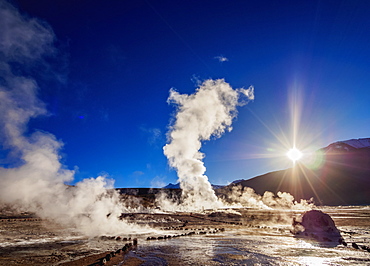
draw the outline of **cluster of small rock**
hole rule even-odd
[[[209,218],[206,220],[214,222],[227,224],[234,225],[244,225],[240,222],[226,221],[224,220],[210,219]],[[194,214],[190,214],[190,216],[196,218],[201,219],[205,219],[204,217],[200,217],[200,216]]]
[[[224,221],[218,220],[210,219],[210,221],[215,222],[227,224],[234,225],[244,225],[240,222],[234,222]]]
[[[358,245],[357,243],[353,242],[352,245],[353,248],[360,250],[360,249],[365,250],[365,251],[370,252],[370,247],[365,245]],[[343,241],[343,243],[342,244],[346,246],[347,246],[347,243]]]
[[[203,231],[206,230],[210,231],[208,230],[214,230],[223,231],[226,229],[222,228],[217,228],[211,229],[210,227],[206,228],[185,228],[181,226],[179,227],[166,227],[161,229],[164,230],[185,230],[185,231],[189,230],[193,230],[195,231],[199,230]]]
[[[147,239],[148,241],[153,240],[161,240],[175,238],[184,236],[188,236],[197,234],[199,235],[210,234],[214,234],[220,232],[222,232],[226,229],[222,228],[216,228],[212,230],[210,228],[209,230],[203,229],[189,229],[194,231],[186,232],[182,234],[172,235],[167,235],[155,237],[147,237]],[[166,230],[179,230],[177,229],[173,229],[173,227],[168,227],[170,228],[166,228]],[[188,231],[188,228],[184,229],[181,230]],[[194,232],[197,230],[201,231],[199,232]]]
[[[109,240],[124,241],[131,241],[131,237],[126,238],[128,237],[114,236],[100,236],[99,239],[102,240]]]
[[[39,218],[7,218],[3,219],[0,219],[0,222],[20,222],[24,221],[22,222],[31,221],[40,221],[43,219]]]
[[[138,242],[139,241],[135,238],[132,243],[126,243],[122,248],[115,250],[117,251],[112,251],[104,256],[105,257],[100,258],[96,264],[94,265],[104,265],[114,257],[118,255],[119,254],[124,254],[130,251],[132,247],[137,246]],[[103,239],[107,239],[106,235],[105,238],[103,235]],[[118,237],[117,236],[115,240],[117,240]],[[102,238],[101,236],[100,238]],[[109,239],[111,239],[110,237]],[[119,238],[118,240],[120,240]]]

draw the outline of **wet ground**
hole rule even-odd
[[[65,229],[52,222],[38,219],[29,215],[13,217],[2,216],[0,220],[0,265],[89,265],[93,262],[98,262],[97,258],[104,257],[107,252],[122,248],[128,242],[132,242],[133,238],[138,238],[138,245],[133,247],[128,252],[117,255],[115,259],[107,262],[107,265],[370,265],[370,253],[360,246],[370,246],[370,207],[338,207],[336,208],[324,208],[323,211],[332,217],[348,246],[335,243],[321,243],[294,237],[290,232],[292,218],[298,215],[303,211],[235,209],[225,212],[210,212],[199,214],[190,213],[154,214],[125,214],[125,219],[130,220],[143,224],[149,224],[157,230],[148,234],[113,236],[102,236],[90,239],[80,235],[72,229]],[[353,248],[352,243],[356,243],[359,249]],[[91,257],[90,261],[86,259]]]

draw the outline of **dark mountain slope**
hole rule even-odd
[[[322,154],[322,163],[320,167],[316,168],[310,168],[300,163],[296,164],[294,168],[268,173],[251,179],[238,182],[228,186],[240,185],[253,188],[257,193],[262,195],[266,191],[270,191],[276,193],[279,191],[284,192],[288,192],[294,196],[296,200],[314,198],[315,203],[319,205],[359,205],[370,204],[370,139],[360,139],[356,140],[343,141],[334,143],[318,151],[317,154]]]

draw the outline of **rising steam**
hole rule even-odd
[[[129,231],[133,232],[135,227],[124,222],[118,218],[122,212],[122,207],[119,203],[119,195],[113,190],[107,190],[113,187],[113,183],[103,177],[93,178],[84,180],[73,187],[64,184],[74,179],[74,172],[64,168],[60,161],[59,152],[63,144],[56,139],[54,135],[40,131],[28,132],[27,125],[31,118],[47,114],[44,103],[39,100],[37,96],[38,86],[36,80],[27,75],[27,70],[34,65],[46,65],[45,56],[53,56],[55,50],[53,42],[55,38],[51,29],[44,23],[37,20],[20,15],[18,11],[5,1],[0,1],[0,142],[1,147],[8,152],[9,158],[13,158],[13,163],[0,167],[0,203],[24,210],[35,212],[42,218],[52,219],[62,224],[75,227],[83,233],[90,235],[122,233]]]
[[[113,181],[102,176],[83,180],[72,187],[65,184],[74,180],[74,171],[65,168],[60,161],[60,153],[63,143],[50,133],[38,131],[30,132],[27,126],[30,120],[48,114],[45,104],[36,96],[39,88],[35,77],[31,76],[33,66],[49,68],[46,58],[54,57],[57,51],[54,46],[55,36],[49,26],[39,20],[22,16],[17,10],[4,0],[0,1],[0,146],[7,162],[0,166],[0,205],[6,205],[20,210],[34,212],[42,218],[53,220],[63,225],[72,226],[86,235],[114,234],[142,232],[147,229],[126,222],[118,218],[123,212],[132,210],[123,206],[118,193],[113,188]],[[229,196],[221,199],[216,196],[205,174],[206,169],[203,162],[204,155],[200,150],[203,141],[221,137],[227,131],[231,131],[233,119],[237,116],[237,107],[245,104],[254,98],[254,90],[252,86],[247,89],[234,89],[223,80],[206,80],[192,95],[180,94],[172,89],[168,101],[178,106],[174,122],[168,134],[168,143],[164,148],[164,153],[168,158],[170,166],[176,168],[182,191],[180,205],[174,203],[168,198],[158,198],[158,202],[163,210],[199,210],[239,204],[243,206],[267,207],[291,204],[292,198],[283,192],[276,197],[268,193],[260,198],[249,190],[235,188]]]
[[[286,192],[282,192],[278,191],[276,195],[269,191],[265,191],[263,195],[260,195],[255,192],[253,188],[247,187],[243,187],[240,185],[233,185],[235,186],[226,187],[218,190],[218,196],[225,206],[236,208],[245,208],[270,209],[284,209],[307,210],[314,208],[313,199],[309,200],[305,200],[301,199],[298,203],[291,194]]]
[[[184,210],[200,210],[206,208],[217,208],[223,205],[217,198],[205,173],[206,169],[203,162],[204,154],[200,152],[202,141],[208,140],[212,137],[218,138],[226,131],[232,131],[232,122],[237,114],[237,106],[244,105],[250,100],[254,100],[254,90],[252,86],[247,89],[239,89],[235,90],[227,83],[222,79],[216,80],[206,80],[192,95],[180,94],[171,88],[168,102],[176,104],[178,109],[175,118],[175,122],[171,127],[168,135],[169,143],[164,146],[164,153],[168,159],[170,166],[176,168],[182,191],[181,208]],[[168,202],[162,204],[162,208],[169,208]]]

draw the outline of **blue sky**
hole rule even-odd
[[[204,161],[209,179],[213,184],[224,184],[239,179],[247,179],[267,172],[288,168],[291,164],[284,154],[293,144],[293,135],[296,135],[296,144],[301,150],[312,151],[339,140],[369,137],[370,127],[370,33],[370,1],[154,1],[109,1],[15,0],[11,2],[22,14],[42,20],[54,31],[58,55],[50,60],[47,71],[44,66],[37,67],[32,73],[39,86],[39,98],[45,102],[50,115],[36,118],[29,123],[29,133],[38,130],[49,132],[63,142],[62,162],[69,169],[78,169],[74,180],[106,174],[115,180],[115,187],[158,187],[177,180],[176,172],[169,167],[162,148],[166,143],[166,134],[176,109],[167,103],[170,89],[174,88],[180,93],[193,94],[199,81],[223,78],[234,88],[255,86],[255,100],[240,108],[232,130],[221,137],[204,143],[201,150],[206,156]],[[295,120],[296,134],[292,133]]]

